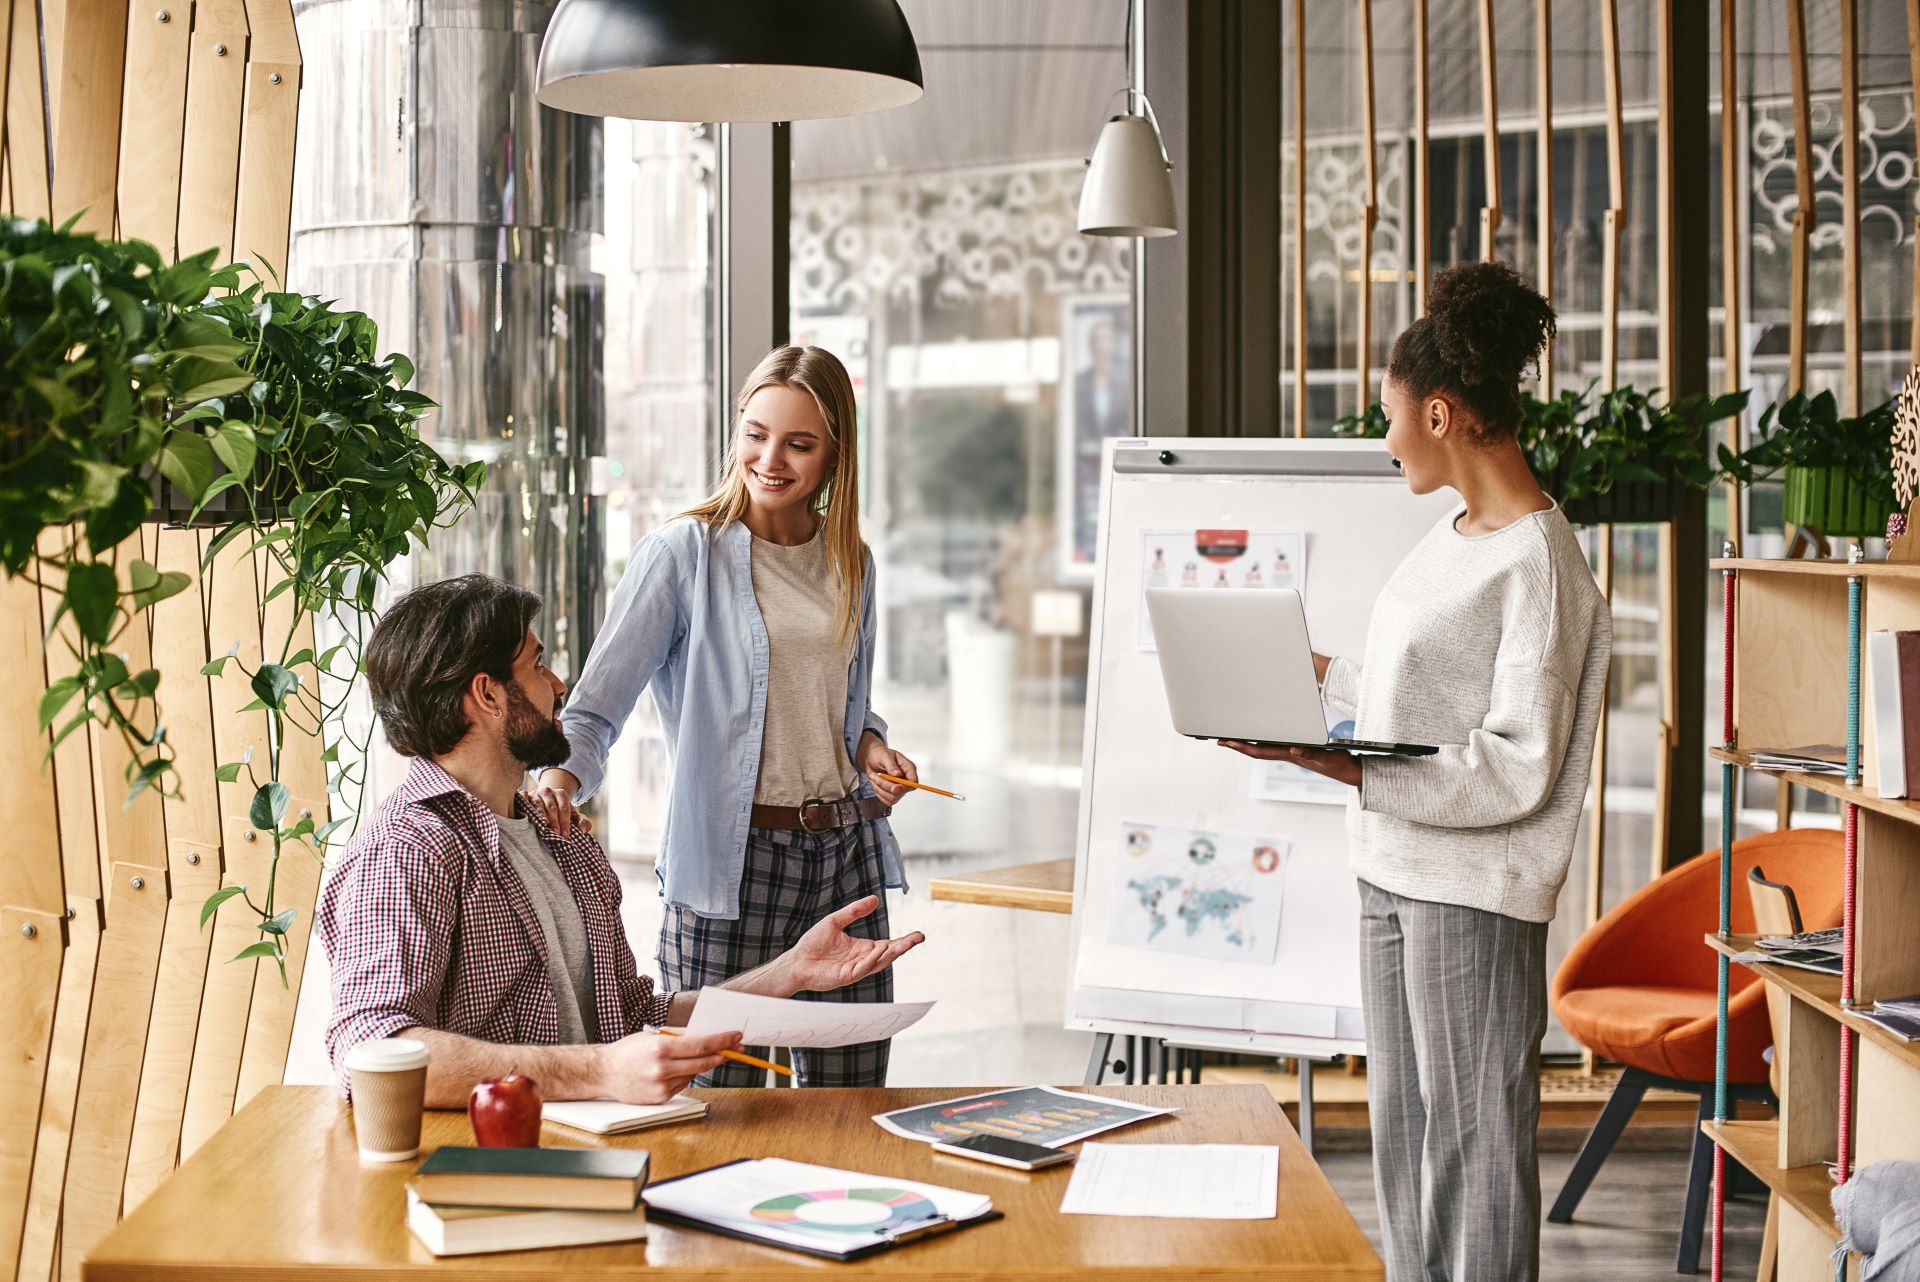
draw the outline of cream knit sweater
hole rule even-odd
[[[1558,508],[1529,515],[1489,535],[1467,537],[1454,528],[1458,507],[1429,532],[1393,574],[1374,607],[1363,664],[1335,658],[1324,681],[1326,701],[1356,717],[1355,738],[1438,745],[1435,757],[1363,757],[1363,781],[1348,811],[1351,865],[1357,877],[1408,898],[1469,906],[1536,923],[1552,919],[1580,822],[1612,646],[1611,614],[1570,526]]]

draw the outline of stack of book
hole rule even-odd
[[[1753,767],[1764,770],[1787,771],[1845,776],[1847,767],[1846,752],[1844,746],[1828,744],[1813,744],[1787,749],[1754,749],[1751,754]]]
[[[435,1255],[442,1256],[638,1240],[647,1237],[646,1218],[641,1198],[648,1172],[648,1153],[640,1150],[548,1148],[482,1148],[441,1146],[419,1167],[408,1186],[408,1227]]]
[[[1871,631],[1866,638],[1868,698],[1871,720],[1875,789],[1882,798],[1904,798],[1920,796],[1920,632]]]
[[[1920,1039],[1920,996],[1878,1001],[1865,1008],[1856,1008],[1854,1013],[1884,1029],[1904,1041],[1911,1042]]]
[[[1841,945],[1842,933],[1839,927],[1790,935],[1766,935],[1755,938],[1755,948],[1737,955],[1733,960],[1744,963],[1755,962],[1788,966],[1838,976],[1842,969]]]

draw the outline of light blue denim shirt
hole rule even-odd
[[[740,522],[713,529],[690,517],[679,517],[639,541],[614,595],[604,625],[580,678],[568,695],[561,720],[574,751],[563,767],[582,782],[577,800],[588,800],[603,784],[607,757],[642,691],[650,689],[662,721],[672,764],[672,781],[657,868],[666,901],[705,917],[736,919],[765,722],[771,650],[751,579],[751,532]],[[848,676],[844,739],[850,762],[866,729],[885,739],[887,726],[869,707],[875,634],[874,565],[870,554],[863,570],[861,625]],[[905,888],[898,844],[886,820],[873,820],[889,888]],[[861,776],[860,794],[873,796],[870,783]]]

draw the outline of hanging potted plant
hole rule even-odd
[[[1662,404],[1650,394],[1628,385],[1600,395],[1564,391],[1552,401],[1526,400],[1519,440],[1542,487],[1560,503],[1569,521],[1577,525],[1612,523],[1659,523],[1677,516],[1688,492],[1706,491],[1717,475],[1709,442],[1712,425],[1744,412],[1749,396],[1744,390],[1710,398],[1699,393]]]
[[[1893,461],[1894,409],[1891,400],[1854,417],[1841,417],[1831,391],[1809,397],[1803,392],[1767,408],[1758,424],[1755,443],[1739,455],[1722,448],[1721,468],[1745,484],[1779,477],[1784,483],[1784,518],[1787,523],[1831,537],[1860,538],[1884,536],[1888,518],[1896,509]]]

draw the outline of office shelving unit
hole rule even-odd
[[[1906,1044],[1853,1013],[1876,1000],[1920,992],[1920,800],[1883,799],[1863,781],[1871,774],[1870,700],[1863,697],[1862,636],[1869,629],[1920,630],[1920,564],[1742,559],[1728,557],[1712,563],[1724,575],[1723,747],[1712,754],[1722,765],[1721,900],[1719,928],[1705,940],[1719,955],[1721,1001],[1716,1120],[1703,1125],[1715,1144],[1713,1277],[1720,1280],[1726,1154],[1748,1168],[1774,1192],[1778,1220],[1778,1275],[1782,1282],[1818,1282],[1858,1275],[1858,1256],[1834,1261],[1839,1234],[1829,1195],[1856,1167],[1891,1158],[1920,1159],[1920,1044]],[[1779,966],[1748,967],[1787,997],[1788,1020],[1775,1034],[1781,1068],[1780,1109],[1777,1121],[1729,1121],[1725,1088],[1726,1002],[1731,957],[1752,942],[1730,932],[1735,771],[1754,768],[1747,750],[1825,742],[1848,745],[1848,777],[1765,771],[1781,781],[1840,799],[1845,833],[1843,974],[1837,978]]]

